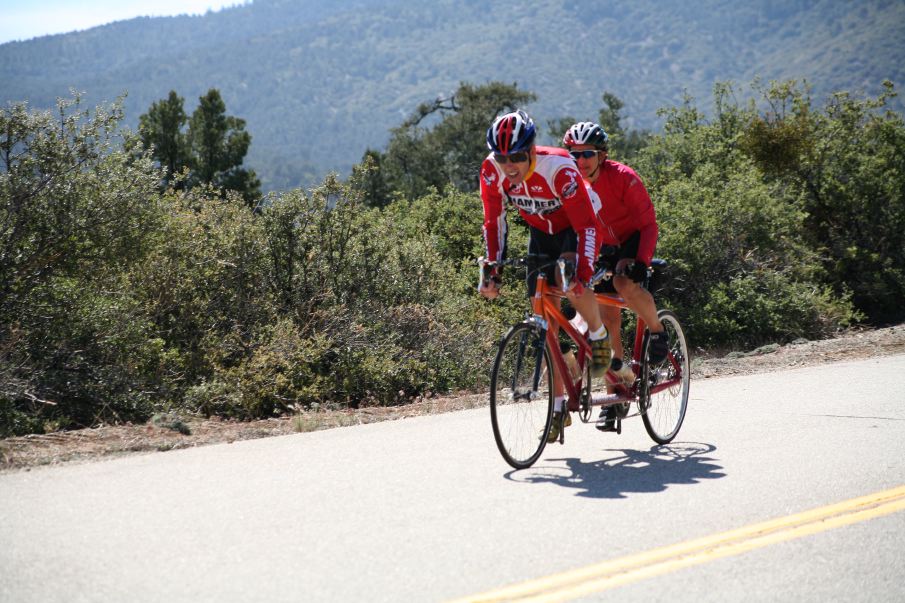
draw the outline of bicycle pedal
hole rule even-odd
[[[610,419],[596,425],[597,429],[602,432],[614,432],[621,435],[622,428],[621,423],[621,419],[616,419]]]

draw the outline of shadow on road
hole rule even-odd
[[[714,445],[691,442],[675,442],[669,445],[655,446],[646,451],[623,449],[610,449],[603,452],[619,453],[611,457],[588,463],[572,458],[544,459],[544,465],[536,465],[530,470],[509,472],[507,478],[524,483],[552,483],[578,490],[578,496],[597,498],[623,498],[630,493],[657,492],[665,490],[669,485],[692,484],[705,479],[717,479],[725,476],[720,465],[710,456],[716,449]],[[565,463],[564,467],[557,463]]]

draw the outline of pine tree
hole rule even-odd
[[[261,197],[260,182],[253,170],[241,167],[251,142],[251,136],[245,129],[245,120],[226,114],[226,107],[218,90],[213,88],[199,99],[199,105],[188,119],[183,107],[184,99],[172,90],[167,99],[153,103],[148,112],[140,117],[140,130],[142,143],[145,148],[153,148],[152,156],[167,170],[162,188],[175,184],[177,188],[209,185],[222,190],[239,192],[248,205],[255,207]],[[185,168],[189,169],[188,179],[184,183],[174,179]],[[187,122],[188,131],[182,131]]]
[[[143,148],[153,148],[152,156],[166,171],[162,188],[172,185],[177,175],[188,163],[188,150],[186,137],[182,130],[188,120],[184,108],[184,99],[174,91],[170,91],[168,98],[152,103],[148,113],[141,115],[139,129]]]
[[[245,131],[245,120],[235,117],[226,115],[226,107],[218,90],[213,88],[199,99],[199,105],[191,117],[187,136],[191,151],[192,180],[195,184],[203,183],[230,190],[238,191],[249,205],[254,205],[260,197],[260,182],[253,170],[247,170],[241,167],[251,142],[251,135]]]

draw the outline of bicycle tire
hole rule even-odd
[[[671,310],[659,310],[658,316],[668,335],[669,352],[666,359],[652,366],[648,359],[648,332],[645,333],[641,372],[641,390],[639,398],[643,422],[648,435],[659,444],[667,444],[675,438],[681,427],[686,413],[690,388],[690,360],[685,336],[677,316]],[[657,385],[673,379],[679,379],[674,386],[658,389]]]
[[[543,452],[552,423],[554,399],[553,390],[550,380],[551,355],[546,345],[546,330],[528,321],[514,325],[501,340],[491,373],[490,394],[491,419],[495,441],[502,456],[509,465],[517,469],[527,468],[534,464]],[[539,384],[536,392],[533,387],[535,373],[539,376]]]

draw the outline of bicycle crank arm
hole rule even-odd
[[[624,395],[616,393],[610,394],[598,394],[596,393],[591,395],[590,406],[607,406],[622,403],[632,402],[633,398],[626,398]]]

